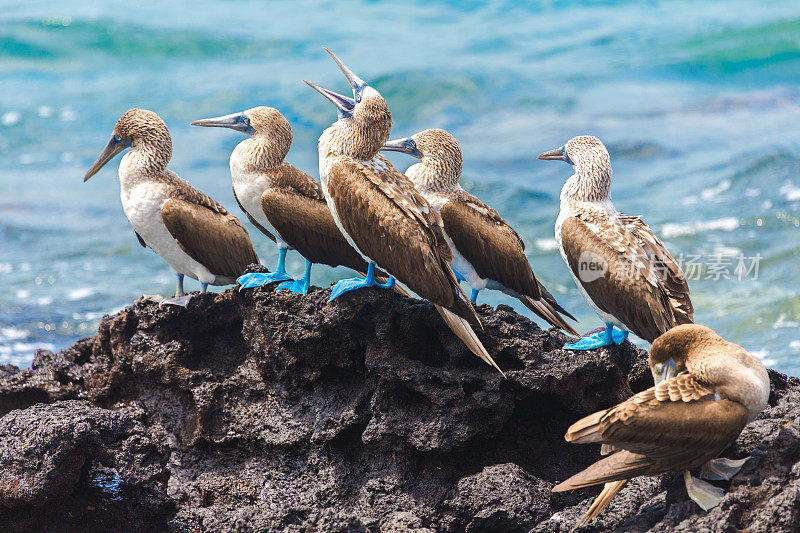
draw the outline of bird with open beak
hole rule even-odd
[[[216,201],[193,187],[167,168],[172,152],[171,138],[165,122],[152,111],[131,108],[118,120],[107,145],[85,176],[84,183],[119,153],[130,148],[120,162],[119,173],[122,205],[141,245],[152,249],[168,263],[177,276],[177,290],[174,298],[161,300],[162,304],[188,305],[189,297],[185,295],[183,285],[184,276],[188,276],[201,282],[204,293],[209,285],[224,285],[233,283],[248,265],[259,263],[247,232],[240,222]]]
[[[637,394],[622,403],[579,420],[568,429],[564,439],[574,443],[600,443],[605,457],[553,488],[556,493],[606,483],[604,488],[582,519],[581,524],[599,515],[631,477],[652,476],[670,472],[682,473],[688,494],[702,509],[707,510],[719,504],[725,491],[691,475],[691,471],[700,468],[700,478],[726,481],[738,472],[747,458],[733,460],[717,456],[735,441],[747,423],[753,421],[766,406],[770,392],[770,380],[763,363],[740,346],[727,341],[705,326],[685,324],[673,328],[656,339],[651,348],[648,361],[656,385]]]
[[[338,120],[322,133],[318,144],[320,177],[328,206],[337,225],[350,243],[368,262],[367,278],[341,280],[334,286],[330,301],[351,290],[379,285],[373,276],[376,264],[391,276],[386,285],[393,286],[395,277],[420,296],[451,311],[473,325],[480,325],[479,319],[463,293],[450,266],[453,257],[444,235],[442,219],[415,188],[408,178],[394,168],[379,152],[389,137],[392,123],[391,114],[384,98],[373,88],[347,68],[333,53],[326,49],[346,77],[353,92],[352,98],[334,92],[310,82],[305,82],[332,103],[337,110]],[[496,367],[490,357],[487,363]]]
[[[563,161],[574,167],[574,174],[566,180],[560,194],[560,210],[555,227],[555,237],[562,256],[586,300],[605,323],[605,327],[584,337],[575,343],[565,345],[566,349],[585,350],[624,342],[630,331],[650,343],[676,325],[693,323],[693,310],[687,282],[676,261],[659,239],[639,216],[629,216],[617,211],[611,201],[611,166],[608,151],[599,139],[587,135],[573,138],[560,148],[539,154],[538,159]]]

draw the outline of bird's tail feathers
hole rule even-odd
[[[558,310],[552,306],[552,304],[544,299],[536,300],[528,296],[523,296],[519,298],[525,306],[538,316],[553,326],[563,330],[572,335],[580,337],[580,334],[560,315]],[[562,310],[561,312],[566,312]]]
[[[648,475],[653,465],[652,461],[645,456],[622,450],[594,463],[585,469],[554,487],[552,492],[560,492],[578,489],[602,483],[608,483],[627,479],[641,475]]]
[[[602,491],[595,499],[587,511],[581,519],[578,525],[586,523],[596,517],[609,505],[611,501],[627,483],[627,478],[609,483],[606,483]]]

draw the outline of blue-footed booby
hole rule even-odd
[[[382,149],[406,153],[422,160],[407,169],[405,173],[423,197],[443,218],[445,236],[454,257],[451,265],[457,276],[469,283],[472,288],[472,300],[475,304],[479,290],[488,288],[501,291],[520,300],[527,308],[552,325],[574,335],[579,335],[559,313],[576,320],[561,307],[535,276],[525,254],[525,245],[517,233],[494,209],[466,191],[459,184],[463,161],[460,146],[452,134],[440,129],[429,129],[406,138],[386,142]]]
[[[147,110],[131,109],[123,114],[116,124],[109,142],[85,176],[84,182],[90,179],[109,161],[127,148],[132,148],[122,158],[119,169],[119,176],[122,205],[141,245],[152,249],[168,263],[177,276],[177,288],[175,297],[161,302],[186,305],[189,297],[184,294],[183,283],[185,275],[201,282],[204,293],[208,284],[217,285],[232,284],[249,264],[259,263],[245,227],[221,205],[189,184],[167,168],[172,152],[172,142],[167,126],[157,114]]]
[[[262,106],[225,116],[195,121],[193,125],[209,127],[225,127],[251,135],[236,146],[230,158],[230,166],[235,198],[252,223],[272,240],[277,240],[280,256],[277,270],[273,273],[248,273],[239,278],[239,283],[246,288],[282,281],[278,288],[304,294],[309,290],[311,263],[322,263],[334,267],[342,265],[360,272],[367,272],[368,264],[350,245],[338,229],[329,211],[321,185],[309,175],[284,160],[292,144],[292,132],[290,124],[277,109]],[[284,266],[286,252],[289,248],[297,250],[306,260],[305,276],[300,280],[288,281]]]
[[[717,506],[725,491],[691,476],[691,470],[702,467],[700,476],[713,480],[730,479],[747,460],[731,460],[716,457],[735,441],[747,423],[753,421],[767,404],[770,391],[770,381],[764,365],[740,346],[726,341],[704,325],[686,324],[672,328],[653,342],[648,362],[657,384],[613,407],[585,417],[571,426],[564,437],[567,441],[577,443],[601,443],[607,456],[553,488],[557,492],[578,489],[602,483],[608,484],[581,522],[593,518],[605,508],[627,479],[638,476],[652,476],[670,472],[682,472],[689,496],[705,510]]]
[[[686,280],[674,259],[641,217],[622,214],[615,209],[610,198],[611,172],[610,157],[604,145],[594,136],[580,136],[572,139],[560,148],[539,154],[538,159],[565,161],[574,167],[574,173],[563,186],[560,197],[560,209],[555,228],[555,235],[561,254],[583,295],[605,323],[604,329],[565,347],[572,350],[591,349],[624,342],[629,331],[650,342],[676,325],[692,323],[693,309]]]
[[[386,286],[393,286],[395,277],[421,297],[452,312],[474,325],[480,325],[477,315],[466,299],[450,266],[453,257],[445,239],[441,217],[416,190],[407,177],[395,169],[379,152],[391,131],[391,114],[383,97],[342,63],[333,53],[326,49],[342,71],[352,88],[353,99],[307,82],[337,107],[338,120],[325,130],[319,140],[320,176],[327,203],[336,224],[347,240],[369,264],[366,279],[341,280],[333,289],[331,300],[350,290],[378,285],[373,276],[376,264],[391,276]],[[492,359],[483,357],[486,362],[498,368]]]
[[[298,251],[307,260],[304,278],[296,281],[284,281],[279,287],[306,294],[310,281],[311,262],[348,267],[362,273],[367,271],[368,265],[362,256],[351,247],[336,225],[326,203],[321,185],[317,181],[284,160],[292,142],[291,126],[278,110],[268,107],[258,107],[243,112],[216,118],[194,121],[194,125],[210,127],[225,127],[251,135],[239,144],[232,154],[230,163],[235,198],[252,223],[273,240],[280,239],[282,244],[278,270],[283,273],[283,259],[288,246]],[[440,306],[435,306],[447,325],[481,359],[492,360],[487,351],[466,321]],[[238,278],[243,287],[251,287],[286,279],[286,275],[274,277],[270,274],[250,273]],[[386,283],[385,272],[375,271],[376,280]],[[405,295],[410,296],[399,284],[394,289]]]

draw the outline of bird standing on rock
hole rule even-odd
[[[121,199],[124,211],[135,231],[141,245],[152,249],[168,263],[177,276],[177,288],[175,297],[161,302],[186,306],[190,297],[184,294],[183,283],[185,275],[201,282],[204,293],[208,284],[224,285],[233,283],[249,264],[259,263],[247,232],[238,220],[213,199],[194,188],[167,168],[172,154],[172,142],[167,126],[159,116],[151,111],[131,108],[116,122],[110,141],[85,176],[84,182],[90,179],[109,161],[125,149],[132,148],[123,156],[119,169]]]
[[[366,279],[341,280],[333,289],[331,301],[347,291],[378,285],[392,287],[395,277],[420,296],[454,313],[473,325],[480,325],[477,315],[466,299],[450,266],[453,256],[445,240],[442,220],[403,174],[397,171],[378,151],[388,139],[392,124],[390,111],[383,97],[373,88],[354,74],[331,52],[326,49],[345,75],[353,91],[353,99],[307,82],[336,106],[339,119],[321,135],[319,142],[319,156],[320,176],[327,203],[335,222],[350,243],[368,263]],[[391,276],[386,285],[375,282],[374,269],[376,264]],[[486,354],[485,361],[497,367],[493,360]]]
[[[472,302],[475,303],[479,291],[486,288],[498,290],[517,298],[534,313],[552,325],[574,335],[579,335],[559,313],[575,319],[561,307],[534,275],[527,258],[523,241],[510,225],[492,208],[463,189],[459,183],[462,167],[462,154],[459,144],[451,134],[441,129],[429,129],[406,138],[386,142],[381,149],[402,152],[418,158],[422,161],[409,167],[405,173],[425,199],[442,217],[446,239],[454,256],[451,266],[458,277],[468,282],[472,288]]]
[[[629,331],[650,342],[676,325],[693,323],[693,309],[686,280],[674,259],[641,217],[624,215],[615,209],[610,198],[611,174],[610,156],[601,141],[591,136],[580,136],[572,139],[560,148],[539,154],[538,159],[564,161],[573,166],[575,171],[562,188],[560,212],[555,227],[555,237],[564,260],[589,304],[605,322],[604,330],[584,337],[576,343],[564,345],[567,349],[582,350],[623,343]]]
[[[239,278],[239,283],[245,288],[283,281],[277,288],[303,294],[308,293],[312,263],[322,263],[334,267],[342,265],[360,272],[367,271],[367,263],[349,244],[337,227],[327,206],[321,185],[310,176],[284,160],[292,144],[292,132],[290,124],[277,109],[262,106],[234,114],[191,122],[197,126],[227,128],[249,134],[250,138],[244,140],[237,145],[229,159],[235,198],[252,223],[271,239],[278,242],[280,256],[276,273],[248,273]],[[288,248],[296,249],[306,260],[305,274],[301,280],[293,281],[286,275],[284,264]]]
[[[650,352],[649,363],[656,385],[609,409],[587,416],[570,427],[565,436],[566,441],[578,443],[603,443],[603,452],[611,454],[553,488],[555,492],[577,489],[603,483],[608,484],[581,521],[591,519],[602,511],[630,477],[652,476],[670,472],[683,472],[688,495],[705,510],[718,505],[724,494],[724,490],[692,477],[690,470],[702,467],[700,476],[713,480],[729,479],[737,473],[746,460],[730,460],[716,457],[735,441],[746,424],[754,420],[767,404],[770,391],[770,381],[764,365],[740,346],[726,341],[706,326],[688,324],[675,327],[654,341]]]

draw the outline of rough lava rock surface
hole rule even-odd
[[[0,368],[0,530],[5,531],[406,531],[570,531],[600,489],[552,495],[550,487],[599,458],[599,447],[570,445],[562,439],[567,426],[579,417],[608,406],[651,384],[643,352],[629,344],[580,354],[561,350],[566,339],[555,331],[543,331],[507,307],[480,306],[485,346],[508,375],[507,380],[470,353],[442,322],[431,304],[379,289],[362,290],[326,305],[329,290],[314,289],[306,296],[260,289],[194,296],[186,309],[141,302],[102,320],[97,334],[58,354],[39,351],[31,369]],[[719,507],[706,514],[688,499],[678,476],[634,479],[600,517],[580,531],[797,531],[800,518],[800,381],[771,372],[773,390],[769,406],[728,451],[727,457],[753,457],[725,487],[729,492]]]

